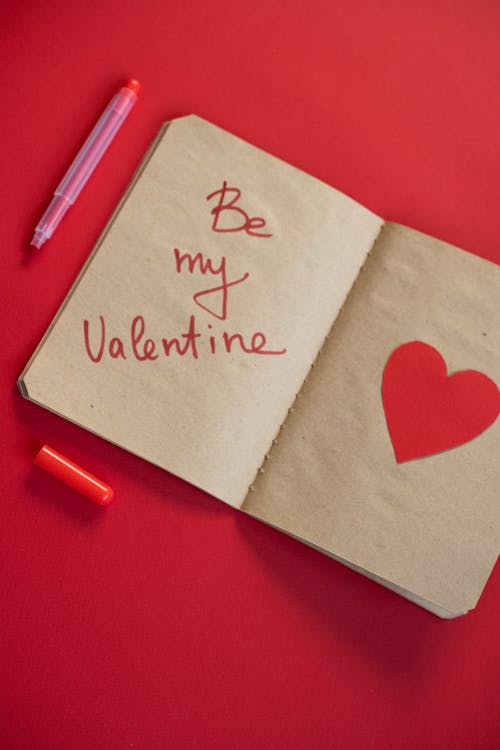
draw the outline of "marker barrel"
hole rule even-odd
[[[137,100],[137,94],[127,87],[123,87],[111,100],[74,160],[68,171],[56,189],[55,195],[63,196],[72,204],[74,203],[122,124]]]
[[[52,200],[37,226],[35,230],[31,245],[39,249],[45,241],[50,238],[68,209],[76,200],[119,129],[137,100],[137,94],[141,85],[134,79],[130,79],[111,100],[78,153],[64,177],[56,189]]]

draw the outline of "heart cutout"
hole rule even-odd
[[[454,448],[467,442],[478,436],[494,422],[500,413],[500,392],[494,381],[484,374],[474,370],[467,370],[448,375],[444,359],[435,348],[421,341],[413,341],[404,344],[396,349],[389,358],[384,369],[382,385],[382,396],[387,425],[397,462],[402,462],[430,455]]]

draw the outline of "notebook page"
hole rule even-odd
[[[48,333],[21,377],[21,389],[29,398],[235,506],[240,505],[381,227],[382,220],[334,189],[194,115],[170,123]]]
[[[301,394],[242,509],[302,539],[378,579],[457,615],[473,608],[497,558],[500,545],[499,467],[500,385],[500,267],[406,227],[387,223],[363,268]],[[417,348],[424,354],[398,383],[398,409],[402,414],[407,398],[414,399],[414,378],[434,383],[427,356],[432,346],[444,359],[437,382],[444,400],[421,398],[417,415],[428,428],[423,436],[432,450],[426,455],[413,419],[406,422],[403,440],[414,437],[417,454],[397,462],[382,398],[382,381],[392,352],[417,340],[426,344]],[[491,393],[491,417],[465,440],[462,427],[486,406],[486,393]],[[436,451],[434,441],[439,428],[448,427],[462,438]],[[488,388],[470,412],[474,390],[487,381]],[[477,373],[469,382],[468,371]],[[453,389],[447,403],[447,388]],[[438,361],[434,352],[430,364]]]

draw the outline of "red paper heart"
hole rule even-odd
[[[462,371],[448,376],[445,362],[440,353],[433,347],[420,341],[413,341],[398,347],[389,357],[384,370],[382,386],[382,396],[387,425],[397,462],[401,462],[437,453],[466,443],[487,429],[496,419],[500,411],[500,391],[494,382],[483,373],[473,370]]]

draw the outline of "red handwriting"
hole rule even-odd
[[[159,339],[159,344],[150,338],[145,338],[146,324],[143,315],[136,315],[131,322],[128,347],[122,338],[115,336],[110,339],[107,348],[106,324],[104,316],[100,315],[95,339],[91,335],[91,327],[88,319],[83,320],[83,334],[86,354],[93,363],[101,362],[106,351],[111,359],[128,360],[127,352],[136,360],[142,362],[158,360],[160,351],[166,357],[176,353],[179,357],[189,356],[198,360],[200,342],[204,341],[203,333],[197,330],[195,316],[191,314],[187,331],[175,337]],[[229,333],[225,330],[218,339],[215,335],[208,336],[211,355],[219,352],[232,355],[234,346],[237,353],[261,355],[284,355],[287,349],[276,350],[266,349],[267,339],[263,332],[255,332],[247,342],[241,333]]]
[[[227,316],[228,290],[231,287],[241,283],[249,277],[249,273],[245,273],[242,277],[232,281],[227,281],[226,258],[223,256],[218,266],[209,258],[204,258],[202,253],[198,252],[194,256],[187,252],[181,255],[181,251],[177,248],[174,249],[177,273],[181,273],[183,264],[186,260],[188,271],[191,275],[197,270],[203,275],[210,274],[214,276],[220,276],[221,284],[198,292],[193,295],[194,302],[203,309],[220,320],[225,320]],[[220,312],[199,301],[201,296],[222,292],[221,301]]]
[[[227,352],[231,352],[233,341],[237,340],[242,352],[249,353],[267,355],[281,355],[286,353],[286,349],[271,351],[273,350],[264,350],[264,347],[267,343],[265,335],[261,332],[254,333],[251,339],[250,347],[247,347],[244,342],[242,335],[238,333],[230,335],[225,331],[222,336]]]
[[[132,320],[130,332],[130,342],[133,355],[137,361],[157,360],[159,356],[156,352],[156,343],[149,337],[142,342],[145,331],[145,322],[143,316],[138,315]],[[172,348],[182,357],[189,353],[196,359],[198,355],[196,340],[201,334],[195,331],[195,316],[191,315],[187,333],[180,334],[185,340],[183,347],[180,343],[179,338],[162,338],[161,342],[165,356],[169,356]],[[92,351],[90,340],[89,321],[85,319],[83,323],[85,350],[91,361],[97,363],[101,361],[104,353],[106,341],[106,328],[104,316],[100,315],[99,319],[100,323],[99,344],[96,355]],[[109,356],[114,359],[120,358],[126,359],[124,342],[118,337],[112,337],[108,346]],[[142,347],[142,354],[139,347],[140,343]]]
[[[195,316],[191,315],[187,333],[181,334],[181,337],[185,339],[184,347],[181,346],[177,337],[172,338],[169,340],[162,338],[162,343],[165,356],[169,356],[171,348],[175,345],[176,352],[181,356],[191,353],[192,357],[196,359],[198,358],[198,354],[196,340],[202,335],[195,330]]]
[[[148,338],[142,343],[143,354],[141,354],[139,350],[139,345],[141,342],[145,332],[145,324],[144,319],[140,314],[133,319],[131,327],[131,343],[133,354],[138,361],[154,360],[158,359],[158,355],[155,353],[156,349],[156,345],[152,339]]]
[[[250,217],[248,213],[239,206],[236,205],[241,196],[241,190],[235,187],[228,187],[226,181],[224,180],[221,188],[213,192],[206,197],[207,202],[219,195],[219,203],[210,211],[213,217],[212,230],[216,232],[234,232],[243,231],[252,236],[264,238],[273,236],[272,234],[255,231],[266,226],[266,222],[264,218],[260,217]],[[222,220],[222,213],[227,221],[226,226],[221,226]]]

